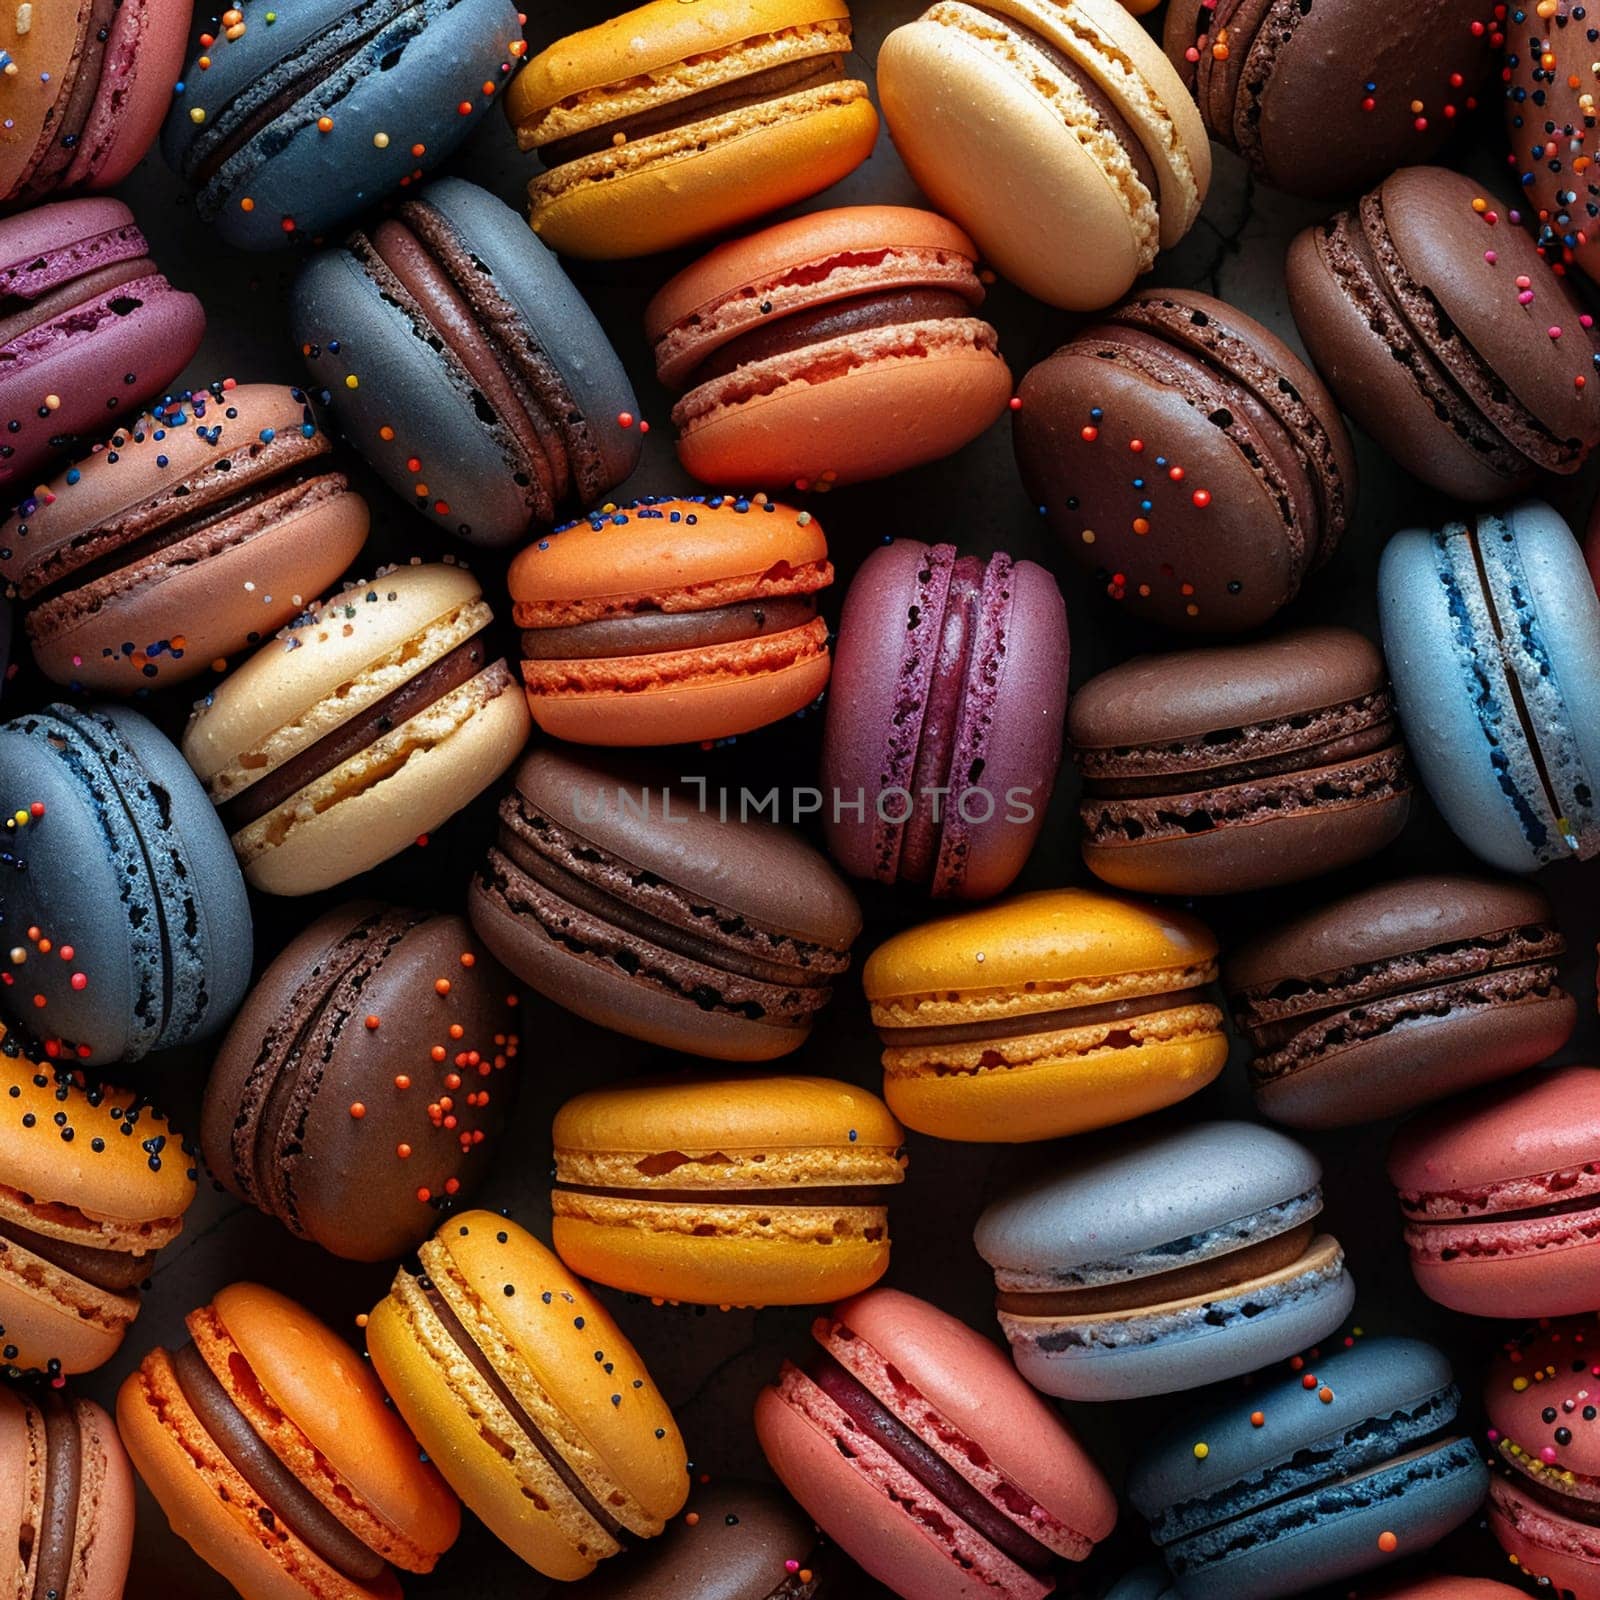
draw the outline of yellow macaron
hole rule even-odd
[[[1118,1123],[1183,1099],[1216,1078],[1228,1056],[1222,1015],[1207,991],[1217,976],[1217,940],[1199,920],[1173,910],[1088,890],[1069,888],[1035,893],[915,927],[886,941],[868,960],[862,980],[884,1048],[885,1096],[893,1112],[912,1129],[952,1140],[1008,1142],[1048,1139]]]
[[[420,1270],[401,1267],[390,1292],[369,1317],[366,1340],[374,1368],[417,1440],[462,1500],[508,1547],[543,1574],[566,1582],[581,1579],[626,1543],[659,1535],[686,1500],[689,1483],[683,1442],[666,1404],[639,1357],[600,1302],[542,1244],[513,1222],[485,1211],[468,1211],[451,1219],[419,1250]]]
[[[566,1104],[556,1117],[553,1243],[569,1267],[596,1281],[661,1300],[728,1306],[824,1303],[860,1292],[881,1278],[889,1262],[887,1190],[904,1179],[903,1130],[877,1097],[851,1085],[821,1078],[697,1076],[638,1082],[582,1094]]]
[[[632,257],[685,244],[817,193],[852,171],[871,153],[879,123],[865,83],[846,77],[844,59],[851,49],[851,25],[843,0],[653,0],[642,7],[561,40],[528,62],[506,93],[506,108],[523,149],[539,149],[547,170],[529,184],[531,225],[547,245],[561,253],[593,260]]]

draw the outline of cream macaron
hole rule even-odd
[[[393,856],[452,816],[508,768],[532,730],[526,702],[505,660],[490,660],[484,633],[493,615],[476,579],[458,564],[419,564],[382,572],[370,581],[354,583],[297,617],[196,707],[183,738],[183,753],[216,804],[249,883],[266,892],[296,896],[333,886]]]

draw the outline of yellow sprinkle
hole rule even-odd
[[[351,373],[345,380],[346,388],[353,390],[359,388],[360,379],[355,375]]]
[[[1205,1460],[1209,1455],[1209,1445],[1203,1442],[1197,1442],[1193,1448],[1193,1454],[1197,1460]]]
[[[190,109],[189,115],[191,122],[197,125],[203,124],[206,120],[207,114],[204,108],[200,107],[194,107]]]
[[[19,809],[14,814],[14,819],[15,823],[19,828],[27,825],[29,821],[29,812],[25,809]]]
[[[373,138],[373,143],[376,148],[383,149],[388,148],[390,141],[389,135],[385,132],[377,132]]]

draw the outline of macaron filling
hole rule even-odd
[[[44,1426],[43,1491],[38,1520],[30,1529],[24,1522],[19,1553],[24,1573],[31,1557],[33,1567],[32,1600],[65,1600],[69,1593],[79,1542],[80,1503],[83,1489],[83,1437],[74,1403],[59,1395],[46,1392],[34,1398]]]
[[[1164,1012],[1209,1004],[1207,989],[1197,986],[1041,1012],[1024,1012],[990,1021],[907,1027],[879,1027],[880,1038],[889,1047],[924,1052],[931,1047],[1019,1039],[1148,1018]],[[1007,1064],[1004,1054],[997,1051],[966,1059],[924,1060],[918,1065],[939,1075],[987,1070]],[[1095,1048],[1123,1048],[1138,1045],[1131,1030],[1109,1031],[1095,1043]]]
[[[127,1294],[141,1284],[150,1274],[153,1253],[136,1253],[81,1244],[27,1228],[8,1217],[0,1216],[0,1238],[78,1279],[110,1293]],[[83,1227],[86,1232],[94,1232],[94,1222],[73,1209],[57,1203],[48,1207],[51,1222]]]
[[[1586,1246],[1600,1242],[1600,1161],[1576,1167],[1486,1184],[1480,1188],[1427,1193],[1402,1191],[1399,1198],[1406,1221],[1403,1235],[1414,1260],[1445,1265]]]
[[[1600,1566],[1600,1536],[1580,1508],[1550,1504],[1549,1497],[1537,1494],[1536,1486],[1497,1477],[1491,1480],[1488,1506],[1490,1526],[1504,1545],[1508,1536],[1525,1541],[1536,1550],[1590,1565]],[[1551,1584],[1552,1593],[1570,1592],[1561,1585]],[[1544,1575],[1529,1571],[1529,1576],[1538,1579]]]
[[[378,1583],[388,1569],[382,1558],[340,1522],[324,1504],[308,1491],[257,1433],[192,1342],[170,1356],[171,1369],[183,1399],[204,1430],[270,1513],[319,1559],[345,1577],[362,1584]],[[231,1382],[260,1388],[237,1351],[229,1357]]]
[[[591,660],[693,650],[751,640],[810,626],[817,617],[817,602],[814,595],[780,595],[697,611],[642,611],[633,615],[607,617],[589,622],[525,629],[521,636],[524,657],[531,660]]]

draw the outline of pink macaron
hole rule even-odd
[[[1038,1600],[1055,1588],[1050,1572],[1057,1558],[1082,1561],[1115,1525],[1116,1501],[1100,1470],[1056,1414],[993,1344],[945,1312],[897,1290],[877,1289],[842,1304],[812,1324],[818,1350],[799,1364],[789,1362],[756,1402],[755,1429],[773,1471],[820,1527],[864,1569],[906,1600]]]
[[[1399,1130],[1390,1152],[1388,1170],[1406,1220],[1405,1237],[1415,1278],[1427,1296],[1451,1309],[1491,1318],[1559,1317],[1600,1306],[1600,1068],[1568,1066],[1534,1072],[1415,1116]]]
[[[859,878],[919,885],[940,898],[984,899],[1000,893],[1017,878],[1039,833],[1060,762],[1068,685],[1069,635],[1064,601],[1052,575],[1034,562],[959,554],[954,546],[899,539],[874,550],[859,570],[844,601],[823,737],[824,826],[830,851],[847,873]]]
[[[204,313],[196,297],[173,288],[150,258],[147,243],[127,207],[113,199],[82,199],[46,205],[0,222],[0,486],[32,487],[31,475],[53,456],[67,451],[77,436],[99,437],[165,391],[196,353],[204,330]]]
[[[1490,1425],[1489,1440],[1505,1469],[1491,1487],[1489,1526],[1508,1554],[1529,1577],[1548,1583],[1553,1593],[1571,1592],[1581,1597],[1600,1596],[1600,1314],[1543,1323],[1502,1346],[1485,1382],[1484,1402]]]

